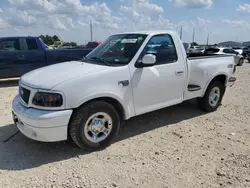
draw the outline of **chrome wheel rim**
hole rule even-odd
[[[84,134],[87,139],[91,142],[96,143],[98,143],[106,139],[110,133],[112,129],[113,121],[112,123],[112,118],[106,113],[102,112],[98,112],[89,117],[85,124],[84,129]]]
[[[210,106],[214,107],[218,104],[220,97],[220,91],[219,87],[215,87],[210,91],[209,98],[209,102]]]

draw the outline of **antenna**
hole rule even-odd
[[[208,32],[207,41],[207,47],[209,43],[209,38],[210,36]]]
[[[195,28],[193,28],[193,43],[195,40]]]
[[[90,31],[91,43],[93,40],[93,32],[92,25],[92,21],[90,21]]]

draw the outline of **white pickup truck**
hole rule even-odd
[[[230,55],[200,54],[195,57],[187,57],[184,47],[178,35],[172,31],[148,31],[117,34],[111,36],[82,60],[61,63],[41,68],[30,72],[21,77],[19,84],[19,93],[14,99],[12,105],[13,119],[19,129],[25,136],[38,141],[48,142],[61,141],[71,139],[80,147],[94,150],[107,147],[118,132],[121,121],[135,116],[180,103],[186,100],[197,98],[198,104],[203,110],[210,112],[215,111],[221,103],[226,87],[233,85],[236,79],[234,75],[235,69],[234,58]]]

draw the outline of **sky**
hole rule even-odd
[[[89,24],[91,19],[93,26],[93,39],[97,41],[104,41],[109,35],[129,31],[152,30],[174,30],[179,33],[182,26],[183,32],[182,38],[184,42],[192,42],[192,36],[193,28],[195,28],[195,42],[201,44],[205,44],[209,33],[209,42],[211,44],[229,40],[241,42],[250,40],[250,0],[94,0],[1,0],[0,5],[0,36],[25,36],[29,35],[33,36],[46,35],[57,35],[64,41],[73,41],[79,44],[84,44],[90,40],[90,33]]]

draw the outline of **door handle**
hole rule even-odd
[[[22,55],[18,55],[18,59],[23,60],[25,59],[25,57],[22,53]]]
[[[183,75],[184,71],[177,71],[175,72],[176,76],[180,76]]]

